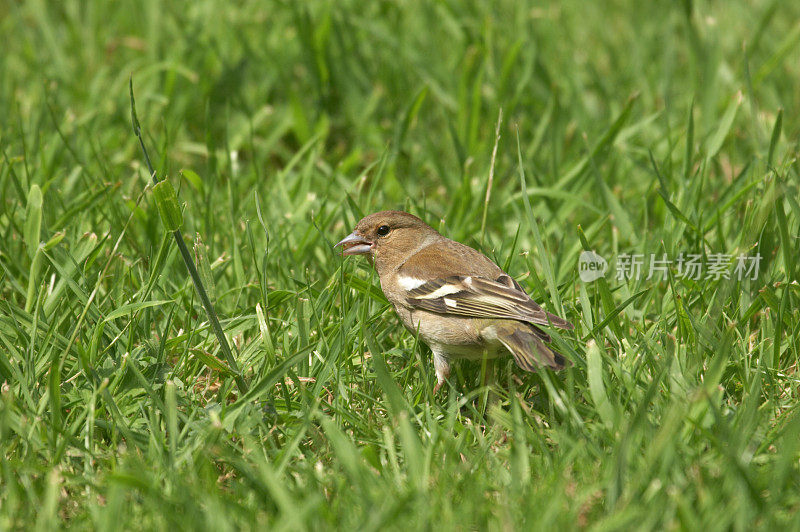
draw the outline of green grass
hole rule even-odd
[[[798,410],[800,199],[800,4],[775,0],[715,2],[352,2],[67,2],[1,2],[0,157],[0,529],[119,528],[433,529],[438,528],[738,529],[800,527],[800,414]],[[484,250],[539,299],[577,324],[554,341],[575,366],[560,373],[524,374],[508,359],[499,367],[500,404],[483,412],[478,364],[458,364],[449,390],[434,398],[430,351],[400,327],[366,260],[342,258],[331,249],[363,213],[400,207],[423,217],[448,236]],[[139,118],[156,170],[178,189],[188,246],[201,234],[214,283],[208,288],[250,391],[239,392],[171,236],[162,227],[131,122],[128,83],[132,75]],[[613,261],[622,254],[762,254],[756,280],[667,278],[581,282],[576,261],[585,247]],[[499,109],[503,112],[489,204],[485,204]]]

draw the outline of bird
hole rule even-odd
[[[456,359],[481,360],[510,354],[519,368],[531,372],[543,367],[559,370],[572,365],[571,361],[548,347],[551,337],[541,328],[546,326],[561,329],[574,329],[572,323],[543,309],[525,291],[522,286],[483,253],[442,235],[418,217],[403,211],[387,210],[368,215],[359,221],[352,232],[333,247],[341,246],[343,255],[367,255],[377,271],[382,291],[405,327],[431,348],[437,381],[433,391],[435,395],[449,377],[452,361]]]

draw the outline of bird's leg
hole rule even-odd
[[[436,394],[450,375],[450,366],[448,358],[438,349],[433,350],[433,359],[435,371],[437,379],[437,383],[434,388],[433,393]]]
[[[480,400],[480,407],[481,411],[484,411],[497,401],[498,397],[493,388],[496,383],[495,372],[495,366],[494,359],[488,357],[486,352],[482,360],[481,375],[481,386],[486,388]]]
[[[491,386],[496,383],[495,374],[495,366],[494,359],[492,359],[484,356],[481,371],[481,386]]]

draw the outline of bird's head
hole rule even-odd
[[[396,260],[402,261],[404,256],[409,256],[417,250],[431,238],[441,238],[440,234],[417,217],[402,211],[383,211],[367,215],[357,223],[354,231],[335,245],[343,247],[343,255],[350,255],[369,254],[376,263],[388,261],[392,263]]]

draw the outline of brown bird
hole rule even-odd
[[[443,236],[416,216],[400,211],[382,211],[365,217],[357,223],[355,230],[336,245],[343,246],[343,255],[370,255],[379,276],[382,290],[406,328],[421,338],[432,350],[437,379],[434,394],[449,376],[451,360],[460,358],[478,360],[510,353],[519,367],[527,371],[535,371],[540,365],[559,370],[572,363],[546,346],[551,337],[539,326],[550,326],[570,330],[574,326],[566,320],[545,311],[527,295],[521,286],[485,255],[467,246]]]

